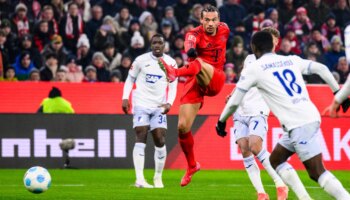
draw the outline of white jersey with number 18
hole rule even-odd
[[[243,69],[239,82],[237,84],[237,89],[248,92],[249,88],[256,86],[267,104],[272,111],[278,118],[283,128],[288,131],[312,122],[321,121],[320,115],[317,109],[310,99],[301,73],[308,74],[312,61],[302,59],[297,56],[282,56],[271,53],[267,53],[254,62],[250,63],[247,67]]]

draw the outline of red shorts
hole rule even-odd
[[[197,83],[196,76],[195,76],[188,78],[184,85],[184,88],[182,96],[180,100],[180,104],[191,104],[200,103],[203,105],[204,96],[214,96],[218,94],[220,92],[224,85],[226,77],[224,72],[221,70],[214,68],[214,73],[212,78],[208,86],[204,87],[201,86]]]

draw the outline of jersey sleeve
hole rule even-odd
[[[200,33],[199,33],[200,31],[196,28],[195,30],[191,31],[188,32],[185,37],[184,48],[186,53],[189,49],[193,48],[196,48],[196,46],[199,41]]]
[[[242,91],[244,92],[248,92],[248,90],[252,87],[256,86],[257,82],[257,78],[255,70],[256,66],[254,66],[254,63],[250,63],[245,67],[243,69],[240,78],[237,84],[237,89]]]
[[[300,70],[302,74],[306,75],[310,75],[311,73],[310,69],[313,62],[313,61],[300,58],[299,56],[291,56],[292,60],[297,63],[295,64],[299,67],[299,71]]]
[[[136,79],[141,69],[140,63],[138,59],[135,59],[135,60],[132,64],[129,71],[129,76],[131,76],[131,77]]]

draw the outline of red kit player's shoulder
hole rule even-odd
[[[196,37],[204,33],[203,27],[201,25],[199,26],[198,26],[194,28],[187,32],[189,33],[186,34],[190,34],[195,36]]]
[[[227,24],[223,22],[220,22],[218,26],[219,31],[222,32],[227,33],[225,32],[229,33],[230,31],[230,30]]]

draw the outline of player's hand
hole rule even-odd
[[[323,110],[322,115],[326,115],[328,112],[330,116],[331,117],[333,118],[338,117],[338,113],[340,106],[340,105],[337,101],[333,100],[332,104],[330,106],[326,107],[324,111]]]
[[[216,125],[216,129],[217,135],[222,136],[220,137],[225,137],[227,134],[226,130],[225,132],[226,125],[226,121],[224,122],[218,121]]]
[[[187,56],[190,58],[196,58],[198,56],[197,52],[195,48],[190,48],[187,52]]]
[[[123,99],[122,102],[122,110],[123,110],[125,114],[128,114],[130,107],[129,100],[127,99]]]
[[[162,106],[158,106],[161,107],[163,109],[162,114],[166,114],[170,111],[171,105],[172,104],[167,103],[165,104],[160,105]]]

